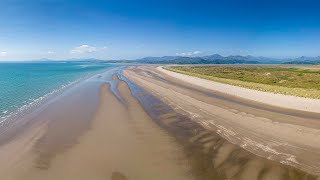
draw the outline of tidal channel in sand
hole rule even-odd
[[[86,180],[90,179],[103,180],[114,180],[173,179],[178,180],[193,179],[189,169],[188,163],[181,146],[152,120],[132,95],[126,83],[111,75],[119,71],[115,70],[95,77],[76,88],[66,93],[26,120],[7,127],[2,136],[13,136],[9,139],[4,139],[0,151],[0,179],[9,180],[23,179],[28,180]]]
[[[256,117],[263,116],[280,122],[274,124],[291,122],[294,128],[300,117],[283,110],[273,111],[272,107],[262,107],[252,102],[244,102],[237,103],[237,99],[227,97],[201,89],[170,78],[148,67],[126,69],[123,74],[122,68],[116,68],[95,76],[57,97],[32,113],[24,116],[24,118],[1,127],[0,145],[0,179],[9,180],[60,180],[131,180],[194,179],[205,180],[210,179],[221,180],[225,179],[242,180],[280,180],[317,179],[316,174],[308,173],[299,166],[295,167],[279,163],[277,157],[271,160],[254,153],[267,153],[262,149],[257,148],[251,152],[250,146],[246,147],[241,146],[241,140],[232,142],[228,129],[237,130],[237,122],[242,123],[251,111],[252,122],[259,121]],[[268,142],[269,138],[261,133],[249,137],[262,142]],[[315,160],[318,152],[310,152],[310,148],[305,150],[309,154],[300,158]],[[236,138],[241,138],[255,131],[251,128],[244,131],[238,131]],[[231,109],[238,110],[231,113],[239,119],[222,119],[231,112],[223,113]],[[305,120],[312,124],[319,125],[317,121],[313,119],[313,113]],[[212,122],[221,123],[226,124],[212,124]],[[279,146],[283,150],[289,150]]]

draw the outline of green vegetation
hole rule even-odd
[[[320,69],[306,68],[289,67],[269,66],[173,66],[164,68],[176,72],[198,77],[206,79],[224,83],[258,90],[303,97],[314,98],[320,99]]]

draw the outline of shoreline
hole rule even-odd
[[[123,70],[119,68],[96,75],[79,86],[65,92],[46,107],[44,107],[32,117],[30,121],[16,123],[17,129],[7,129],[0,134],[0,178],[14,180],[18,179],[35,180],[76,179],[80,180],[95,179],[122,180],[161,179],[198,179],[202,180],[211,179],[223,180],[227,178],[236,180],[247,179],[271,179],[275,180],[303,178],[313,180],[317,178],[312,172],[298,170],[304,168],[298,164],[297,168],[279,163],[278,158],[286,159],[293,156],[274,156],[270,159],[265,158],[266,152],[261,148],[256,149],[250,145],[243,147],[241,143],[232,138],[232,132],[237,133],[237,137],[241,138],[249,132],[247,129],[231,129],[233,124],[218,124],[224,122],[223,116],[233,123],[239,122],[236,127],[243,128],[248,117],[240,112],[232,114],[223,102],[219,100],[220,107],[212,105],[210,93],[202,94],[187,87],[181,86],[171,78],[161,75],[154,69],[130,67]],[[267,128],[272,128],[265,119],[261,122],[261,118],[256,114],[258,129],[263,121]],[[216,115],[212,116],[202,112],[205,110]],[[276,152],[283,153],[289,149],[281,149]],[[254,140],[260,140],[260,137],[249,136]],[[285,124],[280,122],[271,125],[277,126]],[[285,125],[283,130],[291,130]],[[308,158],[315,159],[312,154]],[[247,123],[252,124],[253,118]],[[274,127],[276,133],[280,130]],[[286,117],[280,116],[281,121]],[[299,119],[294,119],[290,121],[299,121]],[[308,128],[302,128],[308,132]],[[257,155],[257,151],[263,154]],[[253,151],[248,150],[251,146]],[[213,120],[217,120],[214,125]],[[297,125],[291,124],[289,127]],[[302,151],[301,153],[311,153]]]
[[[102,73],[106,71],[111,71],[117,67],[111,67],[106,70],[101,70],[89,75],[83,76],[85,77],[80,77],[71,82],[69,82],[60,86],[46,94],[43,95],[20,107],[18,107],[14,110],[10,112],[7,115],[0,117],[0,127],[4,125],[8,125],[6,124],[11,122],[9,121],[15,121],[24,117],[29,114],[34,114],[34,111],[36,111],[49,104],[52,102],[61,95],[65,92],[73,88],[75,88],[91,78],[93,78],[97,75]]]
[[[36,114],[28,126],[23,123],[16,124],[24,131],[13,129],[11,134],[1,134],[1,137],[8,136],[12,137],[0,146],[0,168],[0,178],[13,180],[18,179],[34,180],[77,179],[81,180],[94,179],[126,180],[143,179],[190,179],[194,179],[189,172],[189,164],[179,144],[152,120],[132,95],[127,84],[116,77],[117,70],[97,76],[89,81],[85,82],[85,86],[75,88],[61,96],[42,111]],[[124,101],[119,100],[119,95]]]
[[[292,96],[280,94],[276,94],[271,92],[267,92],[250,89],[241,87],[208,80],[200,78],[171,71],[165,69],[160,66],[156,69],[170,76],[194,85],[199,86],[212,90],[225,93],[234,96],[254,101],[267,104],[284,108],[293,109],[302,111],[306,111],[320,113],[320,99],[313,99],[301,97]]]
[[[55,93],[51,93],[45,95],[45,98],[41,97],[39,102],[38,100],[36,104],[26,105],[22,110],[19,108],[14,111],[5,119],[1,120],[0,125],[0,145],[5,143],[15,137],[20,135],[15,132],[21,131],[22,133],[31,126],[32,126],[35,121],[36,117],[44,111],[49,107],[54,106],[55,103],[63,100],[63,97],[69,97],[76,93],[81,93],[81,88],[83,94],[86,88],[87,92],[91,85],[97,86],[100,80],[100,76],[111,73],[119,68],[113,67],[105,70],[100,70],[100,71],[86,77],[82,77],[71,84],[63,87],[57,90],[54,90]],[[92,85],[88,84],[92,82]],[[107,80],[110,81],[110,78]]]

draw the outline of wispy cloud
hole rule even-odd
[[[76,47],[71,50],[70,53],[73,54],[83,54],[96,52],[98,49],[96,47],[87,45],[83,45]]]
[[[85,54],[97,52],[101,52],[105,51],[109,49],[107,46],[99,47],[92,46],[88,45],[83,45],[76,47],[70,50],[70,54],[75,54],[76,56],[76,54],[80,55],[81,54]]]
[[[177,56],[192,56],[197,55],[203,53],[199,51],[193,51],[191,52],[186,52],[180,53],[176,53]]]
[[[1,51],[0,54],[0,56],[5,56],[9,53],[5,51]]]
[[[54,51],[49,50],[48,52],[47,50],[47,54],[56,54],[56,52]]]

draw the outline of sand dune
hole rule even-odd
[[[285,95],[259,91],[240,87],[235,86],[212,81],[191,76],[170,71],[166,70],[161,67],[157,67],[157,71],[158,70],[171,76],[179,79],[186,82],[212,90],[218,91],[235,96],[255,101],[281,107],[283,108],[287,108],[305,111],[316,112],[320,113],[320,99],[312,99]]]

